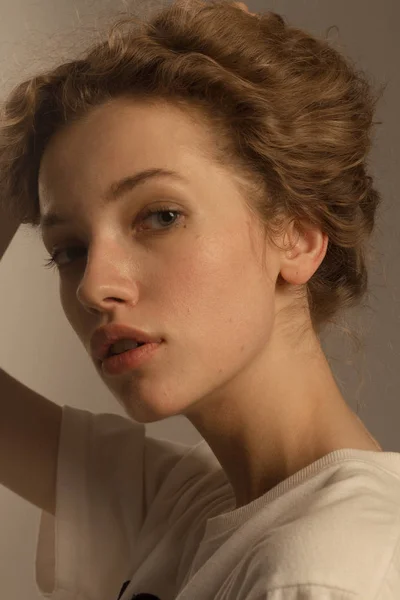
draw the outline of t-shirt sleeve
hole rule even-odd
[[[36,582],[40,595],[53,600],[99,598],[114,597],[115,591],[132,563],[138,534],[146,518],[147,512],[171,470],[193,446],[147,437],[144,425],[115,414],[97,414],[65,405],[63,411],[58,457],[55,516],[42,512],[39,527],[36,556]]]

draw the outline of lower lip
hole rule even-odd
[[[120,354],[106,358],[102,363],[102,371],[109,375],[119,375],[141,366],[151,359],[154,355],[156,351],[160,346],[162,342],[158,343],[148,343],[135,349],[129,350]]]

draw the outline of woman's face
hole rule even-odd
[[[228,388],[232,391],[236,379],[267,351],[277,309],[275,288],[280,269],[280,257],[276,248],[270,246],[265,254],[264,234],[250,215],[232,174],[204,158],[196,146],[209,143],[200,124],[196,124],[177,108],[171,105],[149,106],[120,98],[92,111],[87,119],[57,134],[46,149],[41,165],[39,187],[41,216],[55,211],[65,218],[65,223],[43,230],[43,240],[49,252],[58,251],[61,302],[68,320],[89,354],[91,336],[98,327],[112,323],[129,325],[161,337],[164,342],[152,359],[141,367],[119,376],[106,376],[93,358],[100,377],[132,418],[140,422],[151,422],[178,414],[193,415],[202,408],[202,400],[222,400]],[[147,169],[167,169],[178,175],[150,178],[117,200],[105,202],[104,198],[112,183]],[[148,208],[172,212],[143,216]]]

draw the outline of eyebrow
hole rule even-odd
[[[165,177],[169,177],[182,182],[188,183],[187,179],[175,171],[161,168],[151,168],[126,177],[121,180],[114,182],[103,197],[103,203],[108,204],[121,198],[141,184],[153,179]],[[67,223],[70,220],[57,212],[50,212],[41,217],[39,226],[41,231],[50,229]]]

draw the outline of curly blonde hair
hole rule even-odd
[[[370,149],[374,110],[380,94],[374,94],[369,78],[326,41],[287,24],[283,17],[273,12],[252,15],[227,0],[193,0],[160,7],[146,21],[130,14],[118,18],[108,29],[105,39],[90,46],[81,58],[67,62],[27,80],[15,87],[1,107],[0,140],[0,197],[20,223],[39,227],[38,173],[43,153],[51,137],[64,127],[83,118],[91,108],[119,97],[143,99],[147,102],[166,100],[179,106],[189,114],[201,119],[214,142],[211,150],[215,161],[243,176],[243,189],[250,208],[259,218],[271,240],[282,233],[289,220],[319,226],[329,239],[326,257],[306,285],[308,304],[314,332],[318,333],[344,310],[359,303],[367,289],[366,243],[374,228],[376,212],[381,199],[367,171],[367,155]]]

